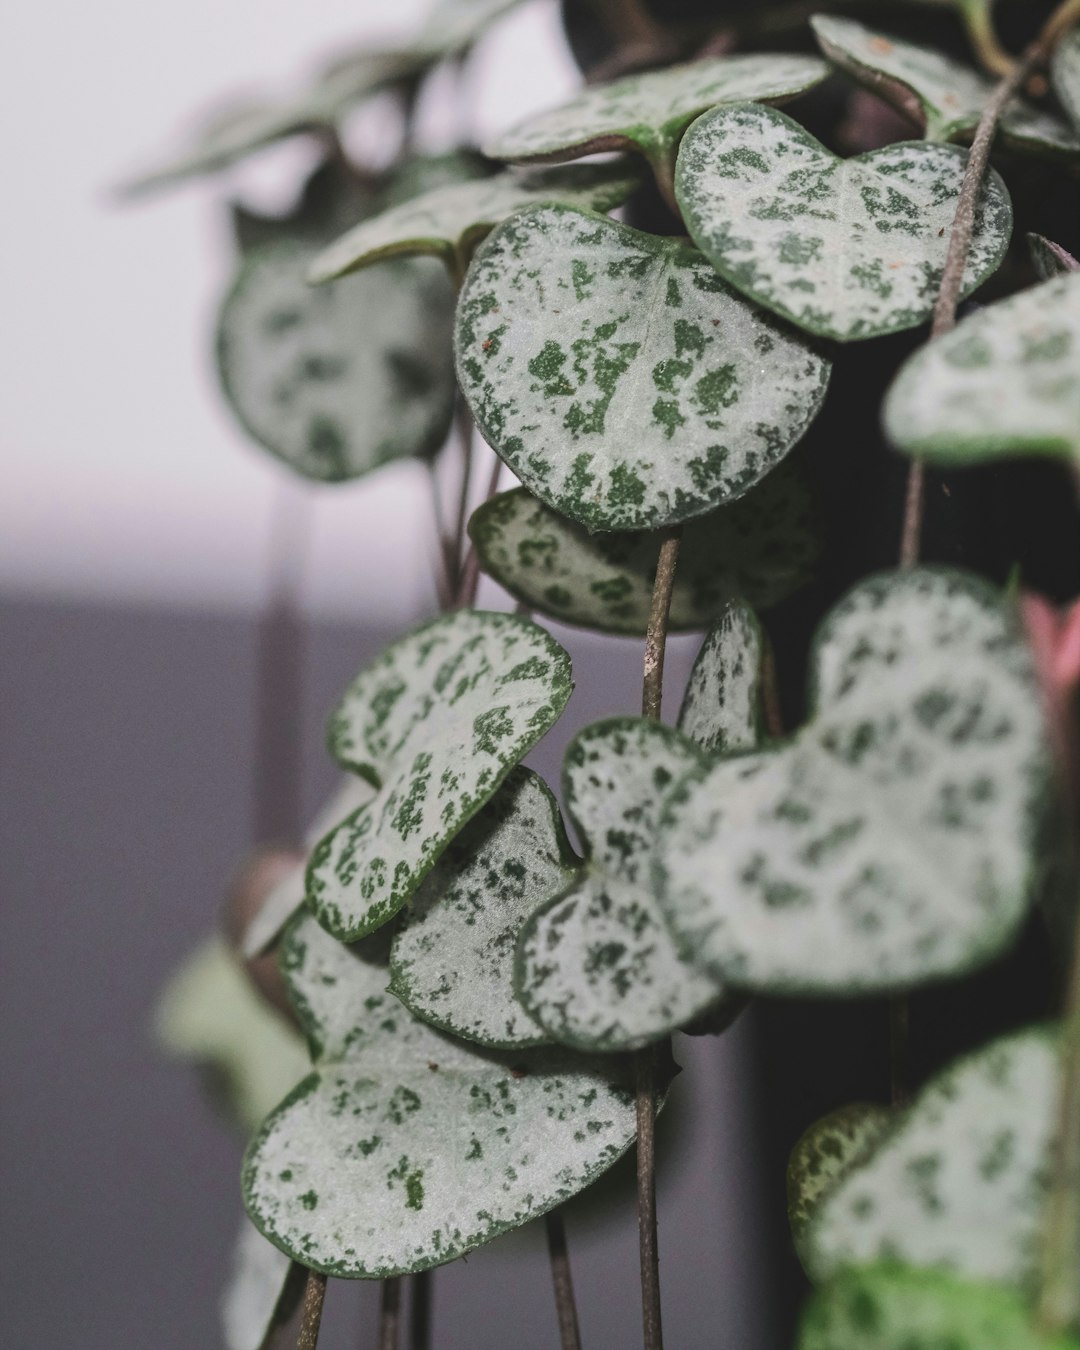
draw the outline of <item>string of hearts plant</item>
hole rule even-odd
[[[814,1289],[798,1333],[798,1350],[1056,1350],[1080,1346],[1080,951],[1076,939],[1078,625],[1041,600],[954,565],[920,564],[931,470],[1030,456],[1080,462],[1080,211],[1062,237],[1013,240],[1014,187],[1066,198],[1080,175],[1080,3],[1028,6],[1023,52],[999,38],[990,0],[899,0],[886,10],[897,31],[804,5],[716,6],[673,22],[643,4],[563,5],[569,34],[605,48],[601,82],[476,149],[425,157],[411,147],[417,95],[434,68],[459,61],[514,0],[443,0],[413,44],[348,52],[292,98],[235,109],[136,191],[223,169],[275,140],[309,136],[324,155],[289,214],[277,218],[234,207],[240,263],[218,317],[217,350],[224,396],[251,438],[298,476],[332,485],[416,456],[433,465],[443,613],[397,640],[355,677],[330,719],[329,748],[345,777],[292,864],[247,880],[258,902],[233,955],[211,943],[169,987],[161,1024],[174,1049],[224,1068],[248,1143],[241,1182],[247,1215],[224,1313],[229,1350],[269,1347],[302,1301],[298,1345],[315,1347],[327,1278],[382,1280],[381,1346],[399,1344],[402,1276],[416,1277],[545,1214],[562,1347],[581,1345],[560,1206],[636,1146],[644,1345],[662,1346],[653,1131],[674,1067],[670,1037],[687,1029],[722,1034],[752,999],[877,1000],[892,1009],[893,1102],[840,1102],[794,1144],[787,1178],[792,1241]],[[900,564],[831,588],[813,579],[837,545],[821,531],[821,468],[839,453],[835,394],[862,352],[885,366],[884,434],[912,467],[894,517]],[[919,1085],[908,1083],[908,1006],[928,987],[961,982],[1005,956],[1040,915],[1057,1016],[995,1035]],[[643,638],[642,705],[582,729],[566,748],[561,798],[521,761],[558,720],[572,694],[570,659],[544,622]],[[389,90],[403,110],[402,154],[378,173],[349,157],[346,115]],[[667,630],[707,631],[677,722],[661,723]],[[814,624],[803,716],[758,615],[775,635],[792,613]],[[475,427],[494,454],[490,492],[472,511]],[[480,571],[518,602],[514,613],[474,608]],[[413,1310],[413,1345],[430,1335],[422,1302]],[[520,485],[499,493],[503,465]]]

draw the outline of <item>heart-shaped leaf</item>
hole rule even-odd
[[[222,1335],[226,1350],[261,1350],[271,1333],[290,1319],[302,1295],[305,1271],[285,1254],[266,1240],[245,1216],[235,1244],[229,1281],[221,1305]]]
[[[1074,27],[1057,42],[1051,63],[1051,74],[1054,91],[1076,130],[1080,135],[1080,28]]]
[[[478,248],[459,301],[455,340],[459,383],[485,437],[536,497],[591,530],[649,529],[690,518],[745,493],[782,460],[816,415],[824,396],[830,364],[809,345],[728,288],[696,249],[567,206],[547,205],[528,209],[505,222]]]
[[[647,870],[664,789],[705,758],[691,740],[657,723],[638,718],[617,718],[590,725],[569,744],[564,763],[564,799],[586,845],[588,861],[580,877],[562,894],[541,905],[526,923],[519,938],[516,983],[517,995],[534,1019],[557,1041],[583,1049],[630,1050],[652,1043],[698,1017],[718,1001],[723,992],[716,982],[689,966],[678,954],[651,892]]]
[[[932,141],[970,140],[995,87],[994,80],[935,50],[878,33],[853,20],[823,15],[814,17],[810,23],[826,58],[909,118]],[[1014,151],[1074,157],[1080,153],[1080,140],[1060,118],[1015,98],[1005,109],[998,124],[1003,144]]]
[[[797,1141],[790,1156],[787,1171],[787,1199],[788,1217],[796,1249],[802,1253],[805,1232],[824,1197],[857,1165],[879,1138],[892,1117],[889,1109],[879,1104],[859,1102],[844,1106],[815,1121]]]
[[[710,754],[733,754],[755,748],[760,740],[763,673],[765,646],[763,634],[754,614],[748,605],[736,602],[728,605],[705,639],[692,667],[679,716],[679,729]]]
[[[977,967],[1011,940],[1031,901],[1037,835],[1047,798],[1050,768],[1031,659],[1013,611],[986,583],[959,571],[927,568],[873,577],[855,588],[827,617],[817,636],[812,668],[813,720],[786,744],[692,771],[665,804],[655,861],[657,895],[685,951],[718,979],[751,991],[843,995],[901,989]]]
[[[346,942],[379,928],[409,900],[457,831],[491,798],[507,774],[558,718],[572,691],[569,656],[544,630],[521,616],[461,610],[434,620],[393,644],[355,678],[330,722],[330,749],[341,764],[379,787],[373,802],[358,809],[315,848],[307,873],[307,901],[321,923]]]
[[[313,262],[308,279],[316,283],[339,277],[386,258],[404,255],[428,255],[440,258],[454,274],[465,268],[476,245],[500,221],[532,204],[557,201],[605,212],[622,205],[640,184],[640,177],[624,164],[573,166],[525,174],[508,171],[491,178],[438,187],[359,224],[324,250]]]
[[[157,1039],[171,1054],[212,1070],[211,1086],[237,1125],[248,1135],[307,1067],[307,1056],[300,1038],[282,1015],[272,1009],[256,992],[244,971],[219,937],[201,945],[170,980],[161,996],[155,1019]]]
[[[562,161],[608,150],[632,150],[644,155],[668,180],[680,138],[694,118],[717,104],[746,101],[783,102],[821,83],[828,68],[815,57],[783,54],[753,54],[712,58],[622,78],[607,84],[587,88],[563,105],[531,117],[489,142],[485,149],[492,158],[509,161]]]
[[[304,477],[330,482],[356,478],[391,460],[434,452],[445,439],[453,408],[454,380],[449,346],[453,291],[441,267],[428,259],[404,259],[370,270],[331,288],[311,288],[305,279],[314,251],[312,245],[282,242],[248,253],[219,316],[217,351],[223,390],[239,419],[256,441]]]
[[[904,364],[884,403],[884,426],[892,442],[909,454],[944,463],[962,463],[1025,453],[1080,458],[1080,274],[1068,273],[991,305],[964,319],[954,330],[926,345]]]
[[[329,937],[306,915],[287,934],[283,962],[317,1059],[316,1067],[268,1118],[247,1152],[243,1174],[244,1199],[255,1225],[280,1248],[310,1267],[338,1276],[372,1278],[425,1269],[446,1262],[535,1217],[587,1186],[631,1145],[635,1129],[634,1103],[620,1064],[551,1050],[484,1052],[423,1025],[386,991],[387,968],[378,951],[381,935],[352,950]]]
[[[556,801],[540,777],[519,767],[450,845],[411,903],[404,924],[393,940],[390,959],[391,991],[419,1018],[440,1029],[493,1049],[540,1045],[548,1039],[515,998],[513,984],[515,946],[523,924],[540,902],[563,890],[572,879],[579,863],[567,840]]]
[[[860,340],[915,327],[929,317],[939,288],[968,153],[958,147],[915,142],[899,143],[845,160],[837,157],[794,121],[774,109],[750,104],[719,108],[699,119],[683,139],[676,174],[676,194],[691,236],[724,278],[745,294],[810,332],[845,341]],[[962,291],[967,295],[999,266],[1010,239],[1013,211],[1002,179],[991,171],[982,187]]]
[[[1070,1350],[1078,1350],[1080,1342],[1072,1337],[1040,1333],[1032,1323],[1031,1312],[1025,1301],[1010,1291],[990,1285],[961,1281],[941,1272],[909,1268],[891,1263],[846,1270],[815,1295],[803,1322],[797,1350]]]
[[[606,632],[640,634],[646,631],[659,545],[655,535],[644,531],[591,534],[519,488],[485,502],[471,517],[469,529],[482,569],[526,606],[560,621]],[[669,631],[701,629],[712,622],[733,596],[742,596],[759,609],[781,601],[809,580],[820,549],[809,495],[802,475],[784,463],[747,494],[684,528],[669,618]]]
[[[808,1267],[818,1280],[830,1277],[845,1266],[885,1260],[945,1268],[970,1278],[994,1280],[1030,1293],[1037,1274],[1058,1096],[1058,1047],[1055,1033],[1038,1027],[1005,1037],[954,1064],[932,1081],[880,1139],[868,1158],[824,1197],[804,1236]]]

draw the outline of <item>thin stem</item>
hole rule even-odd
[[[1061,1032],[1062,1060],[1055,1157],[1043,1247],[1037,1321],[1047,1333],[1067,1330],[1080,1324],[1080,916],[1076,917],[1071,967],[1067,985],[1064,1019]]]
[[[326,1275],[309,1269],[304,1291],[302,1315],[297,1344],[297,1350],[316,1350],[321,1323],[327,1279]]]
[[[662,1350],[663,1345],[656,1201],[655,1160],[655,1124],[657,1097],[655,1073],[655,1055],[652,1046],[636,1052],[634,1058],[637,1147],[636,1151],[640,1273],[643,1325],[643,1341],[645,1350]]]
[[[990,73],[1002,77],[1010,75],[1015,65],[1015,60],[1000,43],[989,7],[981,0],[966,0],[963,9],[964,22],[978,62]]]
[[[783,735],[783,720],[775,658],[771,645],[767,643],[762,666],[762,701],[766,730],[772,739],[780,739]]]
[[[399,1341],[400,1321],[401,1277],[396,1276],[384,1279],[380,1287],[380,1304],[378,1350],[397,1350]]]
[[[452,607],[456,584],[456,560],[445,524],[435,460],[428,460],[428,476],[431,502],[437,541],[437,561],[435,571],[435,585],[439,608],[444,611]]]
[[[455,608],[471,608],[475,603],[479,582],[479,560],[475,547],[471,544],[461,568],[461,578],[455,601]],[[496,494],[503,465],[501,459],[496,455],[483,501],[488,501]]]
[[[430,1269],[418,1273],[411,1279],[410,1316],[410,1350],[430,1350],[432,1331],[432,1297],[433,1273]]]
[[[563,1216],[561,1209],[554,1209],[545,1214],[545,1224],[560,1338],[561,1350],[581,1350],[581,1341]]]
[[[473,462],[473,439],[474,423],[471,412],[463,397],[459,393],[456,414],[456,419],[462,459],[462,469],[456,518],[450,541],[455,570],[454,577],[455,587],[460,585],[466,530],[469,512],[469,499]]]
[[[681,527],[675,527],[666,536],[660,546],[647,628],[643,667],[642,715],[658,721],[661,716],[664,665],[670,604],[675,579],[681,539]]]

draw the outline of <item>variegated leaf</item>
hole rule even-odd
[[[679,716],[679,729],[710,754],[733,754],[756,748],[760,739],[765,639],[753,612],[746,603],[734,602],[727,606],[705,639],[692,667]]]
[[[519,488],[485,502],[471,517],[469,529],[482,569],[526,606],[560,621],[608,632],[642,635],[646,630],[659,544],[655,535],[647,532],[590,533]],[[820,551],[810,497],[803,476],[784,463],[743,497],[689,524],[684,528],[669,618],[670,631],[701,629],[710,624],[733,596],[742,596],[760,609],[786,598],[809,580]]]
[[[1074,27],[1060,39],[1055,49],[1051,63],[1051,74],[1054,91],[1070,119],[1078,135],[1080,135],[1080,27]]]
[[[352,682],[331,721],[329,748],[343,766],[371,781],[379,789],[372,802],[358,809],[315,847],[307,874],[307,902],[326,929],[347,942],[374,930],[395,914],[413,895],[456,832],[491,798],[507,774],[558,718],[572,691],[569,656],[544,630],[521,616],[462,610],[436,619],[390,646]]]
[[[900,1266],[892,1262],[846,1270],[817,1293],[805,1315],[797,1350],[1080,1350],[1080,1341],[1068,1336],[1040,1332],[1035,1326],[1029,1304],[1014,1293],[993,1285],[961,1281],[942,1272]]]
[[[302,1295],[304,1283],[304,1270],[261,1235],[245,1216],[235,1244],[229,1281],[223,1296],[221,1308],[221,1328],[225,1350],[262,1350],[269,1335],[291,1317]]]
[[[886,1106],[860,1102],[843,1106],[814,1122],[796,1142],[789,1159],[787,1171],[787,1200],[788,1218],[796,1248],[801,1254],[806,1229],[825,1196],[861,1161],[881,1135],[890,1120],[891,1112]]]
[[[820,1280],[847,1266],[886,1260],[947,1269],[969,1278],[993,1280],[1031,1294],[1037,1274],[1058,1099],[1058,1044],[1055,1032],[1037,1027],[1004,1037],[954,1064],[932,1081],[884,1134],[860,1166],[843,1178],[820,1204],[805,1234],[805,1251],[811,1273]]]
[[[935,50],[876,32],[851,19],[822,15],[810,20],[819,44],[828,59],[910,119],[932,141],[970,140],[983,110],[995,88],[994,80]],[[1080,156],[1080,139],[1062,119],[1016,98],[1005,109],[998,124],[1002,143],[1014,151],[1062,157]]]
[[[848,159],[840,159],[796,123],[775,109],[748,104],[719,108],[699,119],[682,140],[675,189],[690,235],[725,279],[746,295],[812,333],[844,341],[860,340],[915,327],[929,317],[939,288],[968,153],[958,147],[915,142],[899,143]],[[965,296],[996,270],[1005,254],[1012,228],[1011,202],[1001,178],[991,171],[982,188],[963,284]]]
[[[260,997],[222,939],[214,938],[197,949],[168,983],[160,999],[155,1018],[157,1039],[170,1054],[212,1070],[211,1085],[221,1096],[231,1118],[248,1134],[305,1070],[308,1058],[301,1040],[289,1023]]]
[[[704,758],[691,740],[657,723],[637,718],[617,718],[590,725],[569,744],[564,765],[564,798],[588,850],[584,873],[562,894],[541,905],[523,927],[518,946],[516,990],[525,1008],[556,1041],[583,1049],[631,1051],[660,1039],[715,1005],[723,993],[718,983],[695,970],[679,956],[651,892],[647,870],[660,804],[667,787]]]
[[[574,877],[579,863],[567,840],[556,801],[540,777],[519,767],[451,844],[412,901],[391,946],[389,989],[419,1018],[440,1029],[492,1048],[540,1045],[549,1039],[515,999],[513,984],[515,946],[523,924],[538,904],[564,889]]]
[[[960,464],[998,457],[1028,454],[1060,456],[1075,459],[1080,455],[1080,274],[1068,273],[991,305],[964,319],[954,330],[932,341],[908,360],[895,380],[884,405],[885,430],[894,444],[909,454],[937,462]]]
[[[549,205],[529,208],[497,228],[476,253],[459,302],[455,341],[459,382],[485,437],[536,497],[591,530],[644,530],[687,519],[744,494],[782,460],[816,415],[824,396],[830,364],[802,339],[728,289],[697,250],[567,206]]]
[[[492,158],[517,162],[570,160],[601,151],[630,149],[644,155],[668,180],[680,138],[694,118],[718,104],[751,100],[781,103],[815,86],[828,74],[824,63],[810,56],[781,54],[752,54],[718,57],[629,76],[584,90],[565,104],[533,116],[489,142],[485,149]]]
[[[371,1278],[424,1269],[446,1262],[537,1216],[585,1187],[627,1149],[634,1138],[635,1112],[623,1065],[557,1050],[481,1051],[418,1022],[386,989],[388,975],[379,935],[352,949],[333,940],[307,915],[289,928],[283,962],[317,1058],[316,1067],[267,1119],[246,1154],[243,1176],[244,1201],[256,1226],[276,1245],[306,1265],[337,1276]]]
[[[1031,659],[1013,610],[986,583],[958,570],[923,568],[874,577],[857,586],[825,619],[814,647],[812,720],[788,743],[692,771],[667,800],[655,858],[655,880],[664,910],[686,953],[719,979],[748,990],[842,996],[901,989],[975,968],[1006,947],[1025,916],[1033,887],[1037,832],[1047,803],[1050,766]]]
[[[528,173],[505,172],[490,178],[434,188],[357,225],[315,257],[308,279],[316,283],[343,276],[385,258],[406,255],[428,255],[440,258],[455,275],[466,266],[476,245],[496,224],[525,207],[539,203],[556,201],[607,212],[623,204],[641,182],[639,176],[625,164],[577,165]]]
[[[304,477],[330,482],[356,478],[394,459],[434,452],[445,438],[453,409],[454,383],[450,347],[453,289],[439,264],[425,258],[390,262],[327,289],[309,287],[305,278],[315,249],[310,243],[278,243],[257,249],[246,256],[219,316],[217,354],[223,390],[239,420],[256,441]]]
[[[1026,237],[1032,264],[1040,280],[1047,281],[1064,274],[1080,270],[1080,262],[1060,245],[1037,233],[1029,232]]]

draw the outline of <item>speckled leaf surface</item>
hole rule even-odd
[[[245,932],[241,946],[242,956],[252,959],[272,946],[285,926],[305,901],[307,861],[302,861],[290,870],[270,892]],[[305,834],[304,843],[309,853],[334,828],[376,796],[376,790],[366,779],[351,774],[344,776],[338,789],[324,805]]]
[[[158,1040],[170,1054],[212,1070],[211,1084],[231,1117],[246,1134],[251,1132],[306,1068],[308,1059],[302,1040],[288,1022],[258,995],[248,978],[221,938],[214,938],[197,949],[167,983],[156,1012],[155,1027]]]
[[[526,489],[515,489],[485,502],[473,515],[468,528],[483,570],[524,604],[559,621],[613,633],[645,634],[659,546],[655,533],[633,531],[592,534],[534,498]],[[821,548],[810,496],[802,475],[785,463],[742,497],[685,526],[669,616],[671,632],[707,627],[733,596],[742,596],[761,609],[787,598],[811,578]]]
[[[316,846],[307,873],[307,902],[327,930],[349,941],[381,926],[409,900],[455,834],[494,793],[506,775],[557,719],[572,692],[569,656],[544,630],[521,616],[461,610],[432,621],[395,643],[356,677],[330,721],[329,748],[341,764],[379,787],[373,802],[355,812]]]
[[[1031,657],[1012,608],[997,592],[967,572],[922,568],[869,578],[832,609],[816,636],[811,721],[785,744],[693,771],[667,799],[654,859],[659,899],[686,952],[719,978],[746,990],[848,996],[903,988],[977,967],[1008,944],[1027,912],[1035,877],[1036,835],[1046,803],[1050,769]]]
[[[1002,456],[1030,454],[1080,457],[1080,274],[1069,273],[1000,301],[964,319],[954,330],[926,345],[904,364],[884,403],[884,429],[894,444],[910,454],[938,462],[961,463]]]
[[[260,444],[304,477],[331,482],[357,478],[392,460],[434,452],[446,437],[453,406],[454,381],[450,351],[453,293],[443,269],[431,259],[401,259],[324,288],[311,288],[305,279],[314,251],[310,244],[282,243],[258,249],[246,256],[219,315],[217,343],[218,366],[225,396],[248,433]]]
[[[1054,91],[1070,119],[1078,135],[1080,135],[1080,28],[1074,27],[1058,42],[1051,63],[1051,75]]]
[[[538,904],[565,889],[576,873],[578,861],[567,841],[558,805],[541,778],[519,767],[451,844],[412,901],[391,948],[389,989],[423,1021],[473,1042],[499,1049],[544,1044],[548,1039],[515,998],[513,984],[515,946],[522,926]]]
[[[845,1271],[816,1295],[805,1315],[797,1350],[1078,1350],[1080,1342],[1068,1336],[1044,1335],[1035,1328],[1028,1304],[1010,1291],[991,1285],[962,1281],[940,1272],[909,1268],[889,1263]]]
[[[808,331],[842,341],[860,340],[915,327],[929,318],[939,287],[967,155],[960,147],[906,141],[845,160],[836,157],[802,127],[775,109],[747,104],[715,109],[696,122],[682,141],[676,175],[676,192],[690,235],[723,276],[740,291]],[[963,286],[966,295],[1000,266],[1013,228],[1011,204],[1002,179],[992,171],[983,186]]]
[[[948,1269],[963,1276],[1003,1283],[1031,1294],[1037,1270],[1054,1130],[1059,1057],[1054,1033],[1037,1027],[1004,1037],[953,1065],[933,1080],[881,1138],[869,1157],[823,1199],[806,1233],[805,1246],[812,1275],[825,1279],[845,1266],[887,1260]]]
[[[483,1051],[422,1024],[386,990],[388,973],[377,936],[356,948],[342,946],[305,915],[289,930],[283,963],[317,1058],[316,1067],[268,1118],[246,1154],[243,1176],[244,1199],[253,1221],[270,1240],[305,1264],[337,1276],[371,1278],[439,1265],[546,1211],[586,1186],[628,1148],[634,1138],[634,1107],[623,1064],[556,1050]]]
[[[699,1016],[717,1002],[723,992],[716,982],[689,966],[678,954],[651,891],[648,873],[660,803],[669,786],[704,758],[692,741],[677,732],[646,719],[620,718],[592,724],[571,741],[564,764],[564,798],[587,849],[587,864],[579,880],[536,910],[519,937],[516,988],[524,1007],[555,1040],[578,1048],[626,1051],[650,1044]]]
[[[476,244],[500,221],[532,204],[557,201],[605,212],[620,207],[640,184],[640,176],[625,164],[580,165],[521,173],[508,171],[490,178],[440,186],[360,223],[318,255],[310,268],[309,280],[318,283],[342,276],[386,258],[404,255],[431,255],[452,267],[467,263]]]
[[[810,21],[819,44],[829,60],[910,119],[932,141],[970,140],[983,110],[994,90],[994,80],[935,50],[881,34],[851,19],[820,15]],[[1005,110],[999,122],[1001,142],[1014,151],[1073,157],[1080,155],[1080,139],[1062,119],[1016,98]]]
[[[801,1254],[806,1229],[822,1200],[865,1155],[879,1138],[890,1119],[891,1113],[888,1108],[878,1104],[860,1102],[844,1106],[815,1121],[796,1142],[789,1159],[786,1178],[788,1218],[796,1248]]]
[[[1064,274],[1080,270],[1080,262],[1060,245],[1042,235],[1028,231],[1027,238],[1029,254],[1037,276],[1042,281],[1047,281]]]
[[[692,667],[681,707],[678,724],[681,731],[710,754],[732,754],[755,748],[760,740],[762,687],[765,640],[752,609],[743,602],[733,602],[728,605],[706,637]]]
[[[485,437],[534,495],[589,530],[638,530],[685,520],[744,494],[782,460],[817,414],[824,396],[830,364],[801,338],[729,289],[697,250],[563,205],[528,208],[495,230],[476,253],[459,302],[455,339],[459,383]]]
[[[287,1321],[292,1314],[303,1291],[304,1273],[287,1255],[274,1246],[245,1217],[235,1243],[229,1280],[221,1303],[221,1329],[225,1350],[263,1350],[264,1343],[273,1329]]]
[[[669,164],[688,125],[701,113],[719,104],[737,101],[782,102],[817,85],[828,72],[823,62],[811,56],[780,54],[753,54],[713,58],[626,77],[586,89],[563,105],[531,117],[489,142],[485,149],[492,158],[510,161],[567,160],[604,150],[623,149],[639,151],[657,166]]]

